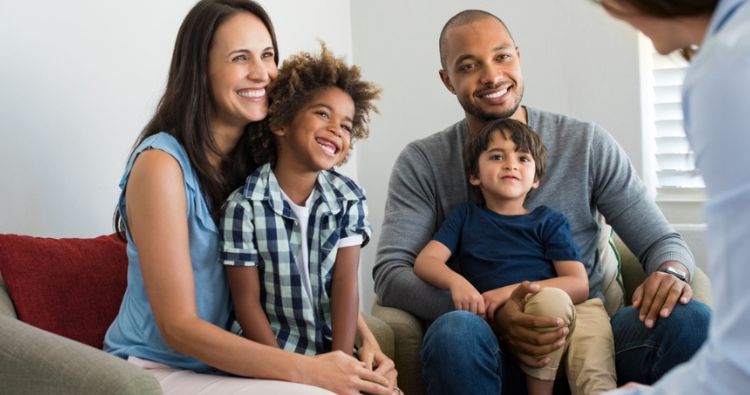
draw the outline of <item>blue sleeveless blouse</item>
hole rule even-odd
[[[167,153],[177,160],[182,169],[186,196],[190,255],[195,284],[196,305],[200,318],[223,328],[228,328],[230,312],[229,290],[223,267],[218,260],[218,228],[211,214],[206,200],[202,194],[197,176],[182,145],[172,135],[162,132],[145,139],[136,149],[130,158],[120,183],[121,192],[118,205],[123,218],[126,218],[125,191],[130,173],[135,160],[142,151],[149,149],[157,149]],[[213,368],[195,359],[172,350],[165,342],[158,329],[145,290],[137,247],[126,229],[127,239],[128,271],[127,288],[118,314],[105,336],[104,350],[122,358],[133,356],[169,365],[177,368],[188,369],[200,372],[211,372]]]

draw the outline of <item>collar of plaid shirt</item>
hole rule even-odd
[[[255,201],[267,200],[274,213],[287,218],[293,218],[290,207],[284,202],[279,184],[272,170],[271,165],[267,163],[261,167],[259,172],[253,174],[258,178],[253,182],[247,182],[243,194],[248,200]],[[319,172],[315,187],[331,214],[337,215],[346,205],[342,202],[353,200],[360,200],[364,198],[360,190],[351,186],[334,171],[324,171]]]

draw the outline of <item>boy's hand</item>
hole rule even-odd
[[[453,282],[450,287],[451,295],[456,309],[461,310],[468,311],[483,317],[485,317],[485,305],[483,296],[477,291],[475,287],[464,278],[460,278]]]
[[[486,316],[489,321],[494,320],[495,314],[506,302],[509,299],[512,288],[507,287],[503,287],[487,291],[482,294],[486,310]]]

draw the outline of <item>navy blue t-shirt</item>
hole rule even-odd
[[[581,260],[578,247],[572,237],[567,219],[563,214],[546,206],[539,206],[527,215],[509,216],[498,214],[476,203],[470,202],[457,206],[448,216],[433,239],[448,247],[457,261],[455,270],[467,279],[480,293],[524,281],[538,281],[557,277],[553,264],[554,260]]]

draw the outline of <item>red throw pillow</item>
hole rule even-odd
[[[8,288],[8,292],[13,302],[19,319],[31,325],[101,349],[105,333],[118,311],[126,287],[127,259],[124,243],[112,235],[86,239],[72,238],[62,239],[42,238],[0,234],[0,272]]]

